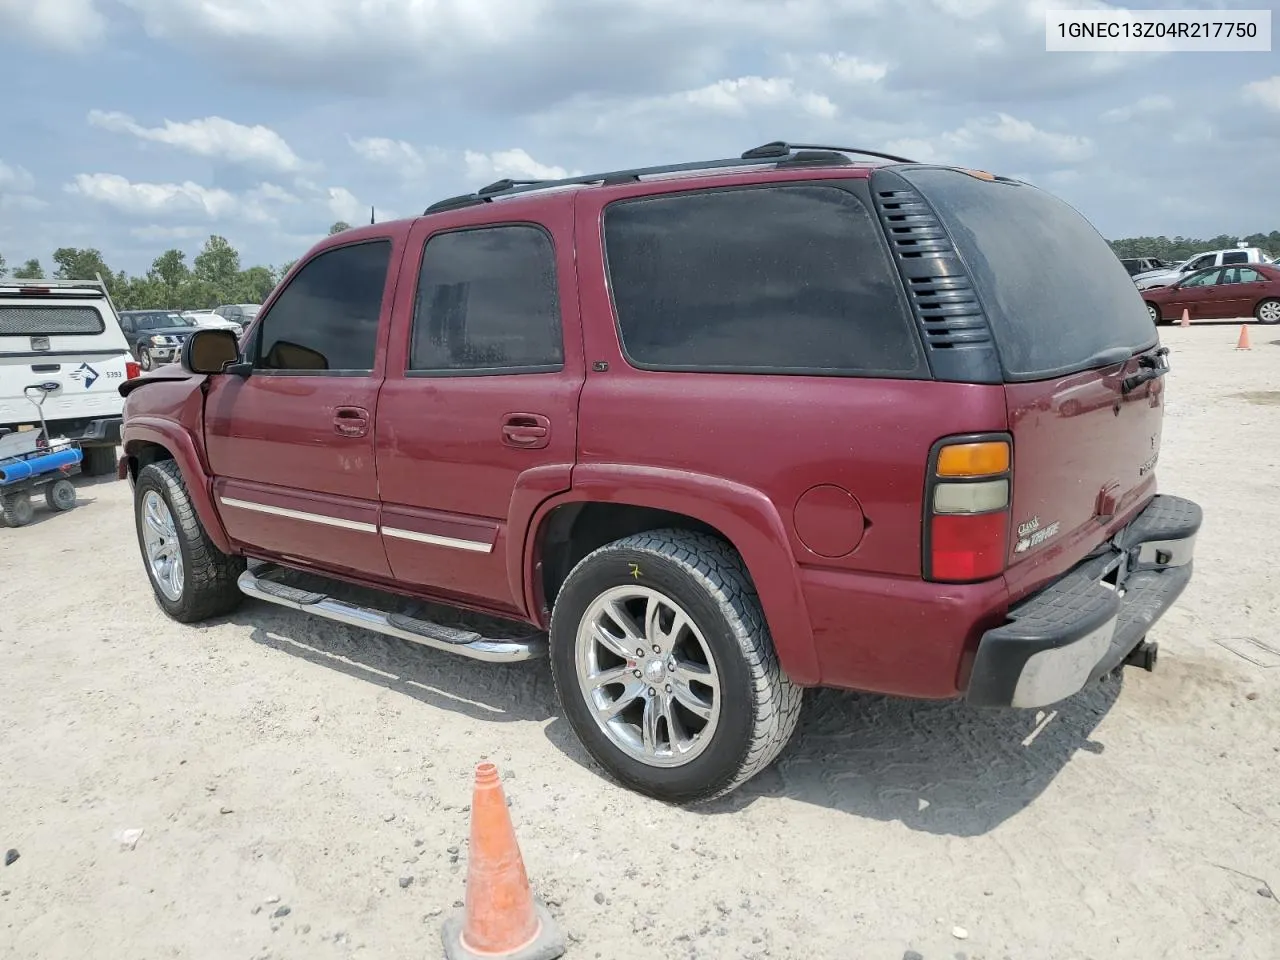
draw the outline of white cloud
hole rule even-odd
[[[35,187],[35,178],[22,166],[11,166],[0,159],[0,210],[13,213],[33,212],[45,208],[48,204],[31,193]]]
[[[164,144],[198,156],[266,167],[283,172],[295,172],[306,166],[278,132],[262,125],[247,126],[216,116],[184,122],[164,121],[163,126],[147,128],[126,113],[91,110],[88,116],[90,124],[113,132],[129,134],[143,140]]]
[[[406,179],[417,179],[426,173],[427,161],[422,152],[407,142],[383,137],[348,138],[349,145],[361,158],[370,163],[387,167]]]
[[[1269,78],[1252,82],[1245,85],[1243,91],[1246,99],[1259,104],[1273,111],[1280,112],[1280,74]]]
[[[1050,166],[1076,163],[1090,158],[1095,150],[1093,142],[1086,136],[1045,131],[1026,121],[1002,112],[991,116],[973,119],[956,129],[931,138],[902,138],[889,143],[885,148],[890,152],[904,155],[921,162],[947,162],[979,159],[985,165],[996,165],[991,161],[996,154],[1008,161]]]
[[[523,149],[515,148],[485,153],[468,150],[463,155],[467,178],[473,181],[487,181],[506,178],[521,180],[554,180],[576,175],[581,171],[572,171],[560,166],[543,164],[537,161]]]
[[[261,193],[237,195],[224,189],[206,187],[191,181],[180,183],[133,182],[116,173],[77,174],[65,188],[68,193],[81,196],[131,216],[184,215],[199,214],[213,221],[236,220],[263,223],[275,220]]]
[[[821,94],[798,89],[790,77],[765,78],[756,76],[747,76],[735,79],[725,79],[701,88],[682,92],[663,99],[671,106],[688,105],[715,113],[744,116],[751,110],[766,107],[793,107],[802,113],[815,117],[829,118],[838,114],[838,109],[829,98]]]
[[[336,219],[352,224],[362,223],[368,208],[348,189],[341,187],[331,187],[327,189],[328,201],[328,209]]]
[[[16,194],[29,193],[34,187],[34,178],[27,170],[20,166],[10,166],[0,159],[0,194]]]
[[[106,21],[93,0],[0,0],[0,36],[25,35],[46,46],[67,51],[77,51],[89,48],[93,43],[101,39],[105,33]]]
[[[805,56],[790,54],[784,55],[783,61],[789,74],[801,74],[811,77],[816,71],[828,79],[841,84],[863,85],[880,83],[887,76],[889,69],[886,64],[839,52],[835,53],[821,53]]]
[[[1173,99],[1164,95],[1153,95],[1143,97],[1130,104],[1110,109],[1101,114],[1103,119],[1110,122],[1128,122],[1140,117],[1157,115],[1171,112],[1175,105]]]

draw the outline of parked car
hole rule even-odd
[[[319,242],[274,293],[239,344],[227,331],[197,330],[174,366],[126,386],[124,475],[132,479],[142,563],[161,609],[183,623],[223,615],[248,596],[481,660],[507,662],[548,654],[565,717],[586,748],[622,784],[671,802],[725,794],[768,765],[795,730],[803,687],[830,686],[922,698],[966,697],[975,706],[1047,707],[1124,665],[1155,666],[1148,632],[1188,584],[1200,508],[1155,490],[1168,355],[1113,250],[1071,206],[1018,180],[890,158],[858,164],[848,150],[773,143],[735,158],[521,185],[506,181],[430,206],[422,217],[354,228]]]
[[[1169,285],[1196,271],[1210,267],[1250,263],[1266,263],[1270,257],[1258,247],[1233,248],[1207,252],[1190,258],[1174,268],[1136,275],[1134,280],[1140,290]]]
[[[150,371],[157,365],[173,361],[188,336],[198,328],[194,321],[175,311],[161,310],[137,310],[120,312],[120,325],[129,341],[131,351],[144,371]]]
[[[243,327],[247,326],[257,314],[260,309],[260,305],[254,304],[233,304],[220,306],[214,309],[214,313],[226,320],[234,322]]]
[[[1161,259],[1153,257],[1140,257],[1136,258],[1121,258],[1121,262],[1131,276],[1169,269],[1173,265]]]
[[[227,319],[212,311],[182,311],[182,316],[190,320],[198,327],[202,329],[230,329],[238,338],[243,332],[242,324]]]
[[[1197,272],[1171,285],[1144,291],[1143,295],[1152,321],[1159,323],[1177,321],[1185,308],[1191,320],[1228,319],[1252,316],[1265,325],[1280,323],[1280,268],[1272,264],[1253,263],[1245,266],[1217,267]]]
[[[51,436],[73,441],[83,450],[82,472],[87,475],[110,474],[115,468],[124,404],[117,387],[140,373],[131,356],[106,287],[102,280],[0,279],[0,433],[38,427],[38,414],[27,395],[27,387],[55,385],[44,391],[43,411]]]

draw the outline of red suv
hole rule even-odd
[[[481,660],[516,661],[547,653],[565,715],[591,754],[623,784],[667,801],[723,795],[769,764],[796,728],[803,687],[828,686],[921,698],[965,697],[978,706],[1045,707],[1126,664],[1155,665],[1146,633],[1188,584],[1200,508],[1155,491],[1167,356],[1128,274],[1099,234],[1073,208],[1021,181],[857,150],[773,143],[736,158],[529,183],[502,182],[431,206],[420,218],[355,228],[322,241],[292,269],[239,342],[226,330],[199,330],[174,365],[127,384],[121,475],[133,479],[141,554],[161,608],[183,623],[228,613],[245,595]]]

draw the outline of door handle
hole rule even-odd
[[[518,413],[506,415],[502,427],[503,442],[509,446],[525,449],[535,449],[547,447],[550,437],[550,419],[542,415]]]
[[[367,435],[369,420],[369,415],[366,410],[356,407],[340,407],[335,411],[333,422],[335,433],[345,437],[358,438]]]

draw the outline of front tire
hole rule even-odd
[[[554,680],[566,718],[590,754],[618,781],[636,791],[666,802],[687,803],[725,795],[768,766],[788,742],[798,721],[803,692],[782,672],[756,593],[740,557],[727,543],[708,535],[680,530],[661,530],[634,535],[599,548],[577,564],[566,579],[555,602],[551,626],[551,662]]]
[[[238,589],[237,578],[245,568],[244,558],[224,554],[209,539],[196,514],[179,469],[173,461],[159,461],[145,467],[139,472],[135,486],[135,523],[144,564],[158,604],[171,618],[184,623],[196,622],[232,612],[242,601],[243,595]]]
[[[149,348],[142,346],[139,349],[139,366],[142,371],[148,372],[154,369],[154,363]]]
[[[1255,317],[1260,324],[1272,325],[1280,323],[1280,299],[1271,298],[1260,302],[1255,309]]]

